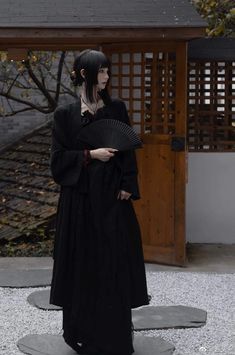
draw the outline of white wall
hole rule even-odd
[[[186,238],[188,242],[197,243],[214,243],[235,244],[235,153],[189,153],[188,162],[188,183],[186,187]]]

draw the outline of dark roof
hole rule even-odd
[[[28,229],[33,229],[43,224],[55,216],[59,189],[51,177],[49,169],[49,163],[51,136],[51,127],[46,127],[36,131],[36,132],[14,144],[10,147],[0,154],[0,217],[0,240],[12,240],[22,235]]]
[[[33,1],[25,0],[17,1],[1,0],[0,5],[0,28],[28,27],[39,28],[93,28],[100,27],[104,28],[109,27],[127,28],[134,27],[142,28],[151,27],[161,28],[172,27],[205,27],[206,23],[199,15],[192,4],[187,0],[136,0],[132,1],[124,0],[111,0],[107,1],[101,0],[42,0]]]
[[[204,60],[208,59],[209,60],[222,60],[235,61],[235,38],[229,38],[221,37],[219,38],[205,38],[193,40],[190,41],[188,47],[188,56],[189,60],[196,59],[200,60],[200,59]]]

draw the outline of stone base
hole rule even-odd
[[[49,288],[48,290],[38,291],[36,291],[32,293],[28,296],[27,301],[32,305],[40,309],[47,310],[61,310],[62,308],[60,307],[49,303],[50,292]]]
[[[24,353],[30,355],[73,355],[78,354],[68,346],[64,341],[63,337],[58,335],[53,335],[43,334],[41,335],[28,335],[19,340],[17,344],[18,348]],[[135,355],[172,355],[175,349],[173,345],[158,337],[155,338],[138,335],[139,336],[135,336],[134,343]]]
[[[132,310],[132,319],[134,326],[135,331],[136,330],[165,329],[176,328],[185,328],[200,327],[205,325],[207,317],[207,312],[201,309],[179,305],[177,306],[146,306],[136,309]]]
[[[43,269],[21,270],[7,269],[3,269],[1,270],[0,271],[0,287],[24,288],[33,287],[49,286],[51,284],[52,276],[52,270],[50,269]]]
[[[177,306],[146,306],[135,309],[132,310],[132,318],[135,330],[163,329],[178,328],[185,328],[200,327],[205,325],[207,317],[206,311],[196,308],[179,305]],[[28,302],[38,308],[46,310],[61,310],[61,307],[56,306],[49,303],[49,298],[50,290],[43,290],[34,292],[28,296]]]

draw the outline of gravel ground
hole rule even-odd
[[[149,292],[152,296],[151,305],[185,305],[204,309],[208,312],[208,316],[206,325],[200,328],[178,329],[151,331],[145,331],[140,333],[149,336],[160,336],[166,340],[174,344],[176,350],[173,355],[220,355],[235,355],[235,274],[228,274],[180,272],[148,272],[147,275]],[[7,288],[0,288],[0,355],[22,355],[16,345],[18,339],[28,334],[42,333],[57,334],[62,334],[61,323],[62,325],[62,312],[58,311],[45,311],[37,309],[27,303],[27,296],[33,291],[46,289],[42,288],[13,289]]]

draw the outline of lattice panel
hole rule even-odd
[[[200,61],[189,62],[188,79],[188,145],[190,151],[235,151],[235,62],[220,62],[212,61],[210,62]]]
[[[133,126],[137,133],[143,134],[148,133],[171,134],[175,132],[175,100],[176,70],[175,53],[161,52],[143,52],[138,51],[127,53],[111,53],[109,56],[112,63],[112,75],[110,85],[112,96],[122,98],[126,103]]]

